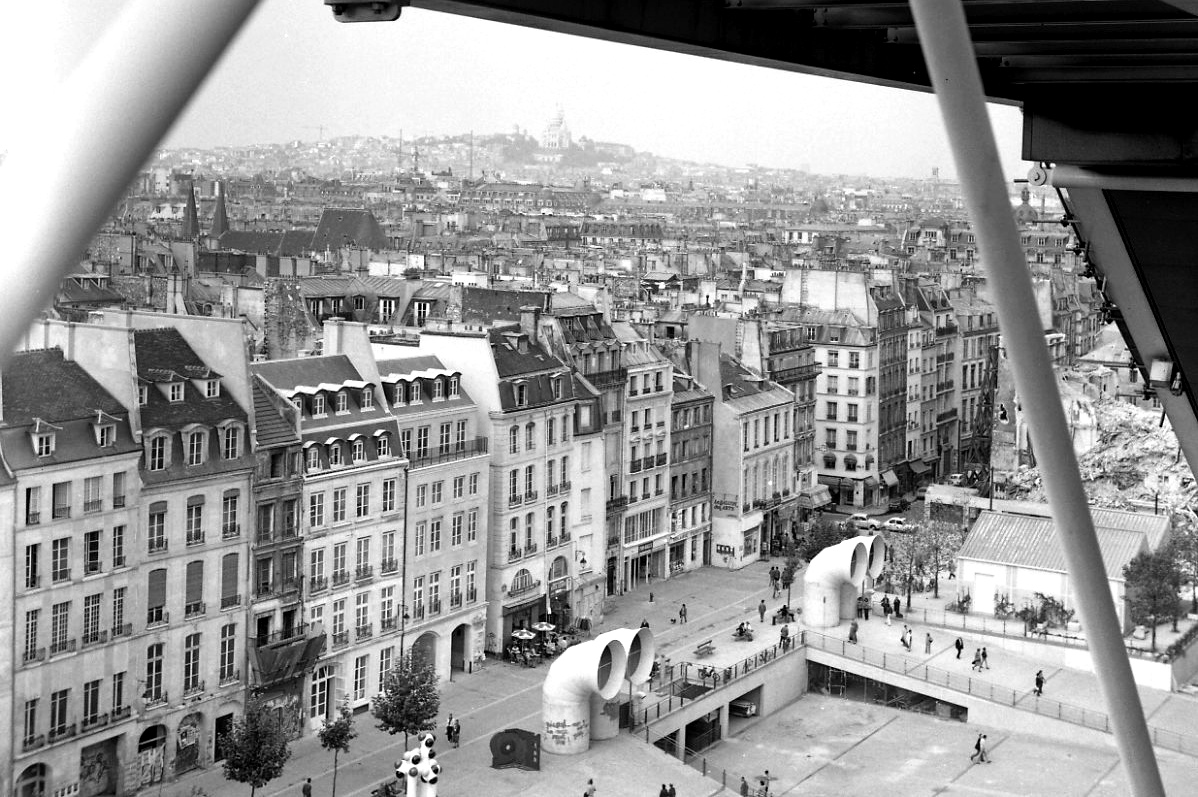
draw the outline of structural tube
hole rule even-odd
[[[48,306],[63,277],[76,266],[81,253],[254,8],[258,0],[206,0],[196,3],[164,3],[159,0],[130,2],[61,87],[54,89],[11,147],[0,172],[0,238],[6,242],[6,256],[0,260],[0,285],[6,296],[4,312],[0,314],[0,368],[34,318]]]
[[[857,593],[869,570],[869,547],[861,537],[855,537],[830,546],[821,551],[811,560],[804,574],[804,624],[814,628],[826,628],[838,626],[843,616],[854,616]]]
[[[1123,641],[1097,539],[1046,346],[1045,339],[986,108],[982,86],[962,4],[940,0],[911,0],[910,4],[927,66],[938,100],[988,279],[994,284],[993,298],[1021,400],[1028,414],[1030,429],[1055,524],[1059,531],[1100,686],[1108,707],[1116,742],[1134,794],[1145,797],[1165,794]]]
[[[623,649],[626,659],[624,678],[631,688],[648,680],[656,653],[655,641],[649,628],[642,627],[636,629],[626,628],[616,629],[597,636],[595,642],[613,640]],[[619,697],[605,698],[598,692],[592,692],[590,699],[591,721],[591,740],[601,740],[613,738],[619,734]]]
[[[592,694],[596,694],[604,701],[611,700],[618,693],[626,675],[627,659],[623,645],[612,637],[601,641],[597,638],[569,648],[552,663],[543,686],[542,695],[542,715],[543,725],[542,748],[549,753],[567,755],[582,753],[589,749],[591,734],[591,716],[590,703]]]

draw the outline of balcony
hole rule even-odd
[[[614,514],[623,510],[628,504],[628,497],[623,495],[614,497],[606,501],[606,511],[608,515]]]
[[[274,594],[275,590],[274,582],[260,582],[255,587],[255,597],[260,599],[272,596]]]
[[[222,539],[231,539],[238,538],[241,532],[239,523],[227,523],[222,526]]]
[[[552,536],[548,536],[546,542],[546,549],[548,550],[554,548],[560,544],[559,538]]]
[[[147,612],[147,619],[146,624],[148,628],[164,625],[169,623],[169,613],[164,610],[163,606],[150,608]]]
[[[637,473],[641,471],[643,459],[633,459],[630,463],[629,469],[630,473]]]
[[[328,578],[323,576],[316,577],[314,576],[309,578],[309,594],[315,594],[323,591],[328,588]]]
[[[103,499],[93,499],[84,501],[84,512],[87,513],[98,512],[102,510],[103,506]]]
[[[114,625],[111,629],[111,637],[114,639],[132,635],[132,623],[126,623],[124,624]]]
[[[538,498],[538,493],[535,491],[526,491],[523,499],[525,503],[530,503],[535,502]]]
[[[429,615],[437,615],[441,613],[442,609],[442,603],[438,598],[430,601],[428,609]]]
[[[185,604],[185,619],[202,615],[206,613],[206,604],[202,600]]]
[[[201,695],[205,689],[205,681],[201,681],[194,683],[189,687],[184,686],[183,697],[185,698],[195,697]]]
[[[50,651],[51,656],[75,652],[77,648],[77,639],[70,639],[57,642],[51,644]]]
[[[84,647],[106,643],[108,639],[108,631],[98,630],[86,632],[82,635],[81,642]]]
[[[465,599],[467,603],[474,603],[477,599],[477,590],[474,588],[468,588],[465,592]]]
[[[372,579],[374,574],[373,566],[369,565],[358,565],[355,569],[355,580],[360,582],[361,581]]]
[[[349,631],[341,631],[333,633],[332,638],[332,645],[334,649],[342,648],[348,645],[349,641]]]
[[[69,724],[60,726],[51,730],[47,735],[47,742],[52,744],[65,739],[73,738],[77,732],[75,722]]]
[[[416,621],[422,620],[425,616],[425,608],[423,604],[420,604],[413,607],[410,613],[411,615],[409,619]]]
[[[540,579],[535,581],[528,581],[519,585],[513,585],[507,592],[507,597],[514,597],[520,595],[526,594],[540,588],[541,583]]]
[[[942,423],[954,420],[958,417],[958,410],[955,408],[937,414],[937,423]]]
[[[26,515],[26,525],[36,525],[40,524],[40,511],[28,511]]]
[[[568,542],[571,538],[571,534],[567,531],[563,530],[560,535],[560,539],[562,543]]]
[[[460,608],[463,603],[462,593],[460,591],[456,592],[451,592],[449,596],[449,603],[451,608]]]
[[[388,616],[382,618],[380,622],[380,633],[385,633],[396,630],[398,626],[398,618],[395,616]]]
[[[623,384],[627,379],[627,368],[617,368],[604,371],[600,371],[589,374],[584,374],[588,380],[597,388],[602,390],[604,388]]]
[[[538,545],[535,543],[529,543],[525,545],[524,551],[525,555],[532,555],[538,552]]]
[[[186,539],[186,546],[190,547],[203,544],[205,540],[205,534],[203,530],[191,530],[187,532]]]
[[[164,536],[159,538],[150,538],[148,541],[148,553],[153,554],[167,551],[168,547],[168,542]]]
[[[306,623],[301,623],[289,627],[285,627],[267,634],[251,637],[250,641],[258,647],[263,647],[290,641],[304,636],[308,627]]]
[[[240,682],[241,678],[240,668],[225,674],[221,675],[219,682],[219,686],[228,686]]]
[[[129,718],[131,715],[131,706],[126,705],[121,707],[115,708],[110,712],[111,722],[115,723],[123,719]]]
[[[45,745],[46,741],[45,735],[41,734],[27,736],[23,739],[22,748],[23,753],[39,749]]]
[[[410,468],[414,470],[453,461],[487,454],[489,450],[489,437],[481,436],[473,439],[454,444],[451,450],[441,453],[432,453],[428,451],[416,452],[410,459]]]
[[[281,527],[279,534],[279,539],[284,541],[298,539],[300,535],[299,532],[299,525],[295,523],[285,524]]]
[[[666,465],[668,461],[668,455],[665,453],[661,453],[656,455],[656,465],[661,466]]]
[[[71,580],[71,572],[70,568],[61,568],[52,572],[52,583],[58,583]]]
[[[518,560],[523,557],[523,551],[518,548],[510,548],[509,551],[508,561],[513,562]]]
[[[332,583],[333,587],[338,587],[347,584],[350,580],[350,574],[348,570],[339,570],[332,573]]]
[[[655,467],[657,463],[656,457],[651,455],[643,458],[642,463],[642,469],[647,469]]]
[[[817,364],[806,365],[779,369],[771,369],[770,374],[770,379],[780,384],[787,384],[815,378],[822,370],[821,366]]]
[[[508,504],[509,508],[517,507],[521,505],[523,498],[519,493],[509,495]]]
[[[27,576],[25,580],[25,588],[29,590],[41,588],[40,574],[33,574],[33,575]]]
[[[608,413],[608,422],[613,423],[618,423],[622,421],[622,412],[618,410],[615,410]]]
[[[380,565],[380,572],[383,574],[387,574],[395,572],[398,570],[399,564],[398,560],[394,558],[389,558],[382,561]]]
[[[113,508],[122,508],[126,506],[126,497],[123,495],[115,495],[112,500],[113,502]]]
[[[373,637],[373,624],[364,624],[366,625],[357,626],[355,630],[355,638],[358,640],[368,639]]]
[[[554,484],[547,485],[545,493],[547,498],[553,497],[557,495],[559,490],[558,486]]]
[[[222,596],[220,608],[223,610],[239,606],[241,602],[241,594],[235,594],[233,595],[228,595]]]
[[[958,331],[958,326],[954,323],[949,322],[941,326],[937,327],[935,332],[937,337],[947,337],[956,335]]]
[[[147,692],[144,696],[144,707],[148,709],[166,705],[169,699],[168,693],[165,690],[152,693]]]
[[[107,712],[98,714],[84,718],[81,724],[82,731],[87,731],[94,728],[104,727],[108,725],[109,721],[109,716]]]
[[[71,515],[71,508],[68,506],[54,506],[52,510],[52,519],[60,519],[69,518]]]
[[[43,648],[29,649],[24,651],[22,655],[22,663],[27,665],[36,662],[44,661],[46,657],[46,648],[42,647]]]
[[[284,596],[297,596],[302,590],[303,575],[296,575],[283,579],[280,594]]]

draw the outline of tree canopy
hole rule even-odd
[[[1176,618],[1180,607],[1178,591],[1181,576],[1173,546],[1169,545],[1152,552],[1142,551],[1124,567],[1123,573],[1125,578],[1132,622],[1152,626],[1152,646],[1155,651],[1156,643],[1156,623],[1166,618]]]
[[[836,522],[825,518],[820,518],[814,522],[802,538],[797,553],[804,559],[809,561],[822,550],[845,539],[845,532]]]
[[[371,711],[378,723],[377,727],[391,734],[404,733],[406,746],[408,737],[421,731],[434,729],[440,703],[440,696],[437,687],[438,677],[431,663],[418,658],[414,660],[410,653],[405,656],[387,673],[383,691],[376,696],[372,704]]]
[[[336,797],[336,788],[339,754],[350,750],[350,741],[358,735],[354,727],[353,714],[348,705],[343,705],[339,710],[337,718],[330,722],[327,718],[318,732],[318,738],[323,748],[334,752],[334,767],[331,797]]]
[[[233,721],[230,731],[221,738],[221,746],[226,752],[223,768],[226,779],[251,785],[251,797],[257,789],[280,775],[285,764],[290,758],[289,739],[275,712],[259,701],[253,700],[248,704],[244,713]]]

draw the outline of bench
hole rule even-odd
[[[698,644],[694,652],[695,657],[704,657],[714,653],[714,649],[713,640],[710,639]]]

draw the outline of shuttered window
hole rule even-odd
[[[232,553],[224,556],[222,560],[222,603],[225,603],[224,599],[235,597],[238,593],[238,554]]]
[[[204,569],[202,560],[197,560],[188,563],[186,571],[186,604],[190,605],[201,602],[203,598],[203,573]]]

